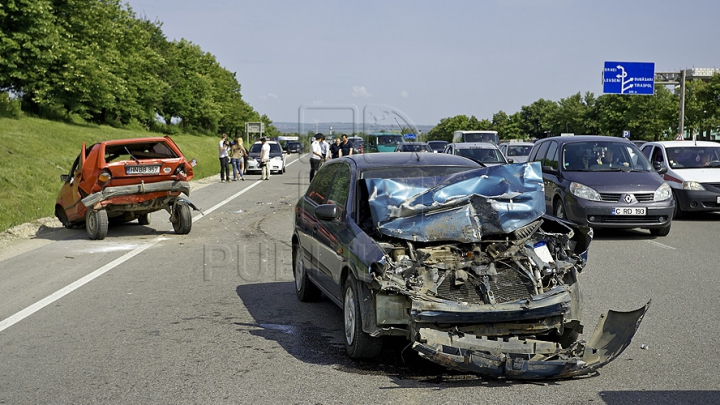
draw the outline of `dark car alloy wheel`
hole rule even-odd
[[[301,248],[299,244],[294,244],[293,249],[293,270],[295,281],[295,287],[297,296],[300,301],[305,302],[317,301],[320,297],[321,292],[308,278],[305,270],[303,257]]]
[[[362,330],[362,323],[357,282],[352,274],[349,274],[344,285],[343,313],[346,351],[351,358],[356,359],[366,359],[376,357],[380,352],[382,348],[382,338],[374,338]]]

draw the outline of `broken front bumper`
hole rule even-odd
[[[602,316],[589,342],[579,341],[564,349],[556,343],[530,339],[505,339],[491,340],[454,332],[444,332],[429,328],[420,328],[419,338],[412,347],[424,358],[451,369],[496,377],[515,379],[546,379],[575,377],[591,373],[613,360],[628,347],[650,304],[649,301],[645,306],[634,311],[626,312],[609,311]]]

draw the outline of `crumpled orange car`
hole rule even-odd
[[[65,227],[70,228],[84,225],[90,239],[101,240],[106,237],[110,223],[121,223],[137,219],[140,224],[149,225],[151,212],[167,209],[176,234],[188,234],[192,227],[191,209],[199,210],[196,206],[182,195],[189,196],[191,179],[196,161],[188,162],[170,136],[158,137],[116,140],[99,142],[87,148],[84,143],[68,174],[60,175],[64,183],[58,195],[55,207],[55,214]]]

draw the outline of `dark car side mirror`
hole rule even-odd
[[[508,163],[512,164],[513,162],[514,164],[514,159],[507,159]]]
[[[331,221],[336,219],[340,216],[340,211],[336,204],[324,204],[316,207],[315,210],[315,215],[318,219],[327,221]]]
[[[558,174],[558,170],[554,168],[551,166],[542,166],[542,171],[545,172],[553,174]]]
[[[653,167],[658,174],[663,175],[668,172],[668,168],[660,162],[656,162],[658,161],[654,162],[653,163]]]

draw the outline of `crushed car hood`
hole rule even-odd
[[[633,311],[627,312],[610,311],[602,316],[593,334],[588,342],[578,341],[565,350],[555,343],[526,339],[491,340],[460,334],[455,334],[426,328],[420,329],[420,339],[414,343],[413,347],[422,357],[452,369],[497,377],[528,380],[568,378],[590,374],[614,359],[628,347],[650,305],[649,301],[645,306]]]
[[[541,167],[538,162],[519,164],[511,164],[477,169],[441,177],[429,177],[409,179],[365,179],[369,194],[369,204],[373,220],[381,234],[416,242],[453,241],[465,243],[478,242],[487,234],[512,232],[541,217],[545,212],[545,205]]]

